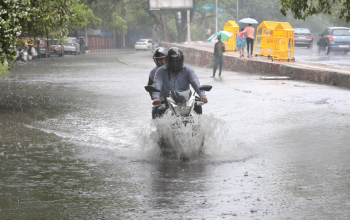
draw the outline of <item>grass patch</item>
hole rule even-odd
[[[213,68],[213,64],[214,64],[212,61],[210,64],[209,62],[206,66],[206,68]]]
[[[7,74],[9,70],[8,64],[4,63],[0,63],[0,78]]]

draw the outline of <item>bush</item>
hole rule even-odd
[[[0,77],[1,77],[8,73],[8,69],[9,70],[7,61],[3,62],[5,63],[0,63]]]
[[[194,41],[206,41],[206,29],[204,25],[200,25],[193,23],[192,22],[191,29],[191,40]]]

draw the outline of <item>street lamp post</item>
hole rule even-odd
[[[190,31],[190,10],[187,10],[187,42],[191,42]]]
[[[217,17],[218,11],[217,0],[216,1],[215,6],[215,10],[216,24],[216,29],[215,33],[218,32],[218,21]]]
[[[239,12],[239,0],[237,0],[237,20],[238,22]]]
[[[181,16],[181,11],[178,11],[178,43],[182,42],[181,41],[182,31]]]

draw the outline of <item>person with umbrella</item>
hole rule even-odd
[[[250,53],[250,57],[252,57],[253,50],[254,38],[254,31],[255,31],[253,27],[252,28],[252,24],[258,24],[258,23],[255,19],[249,18],[245,18],[238,21],[241,23],[248,24],[248,27],[247,27],[241,32],[238,34],[245,33],[247,34],[246,40],[247,46],[248,58],[249,56],[249,45],[251,49]]]
[[[85,42],[83,37],[78,37],[80,38],[79,42],[80,48],[80,52],[81,54],[85,54]]]
[[[221,41],[221,35],[217,35],[217,40],[219,41],[215,44],[214,48],[214,52],[215,60],[213,70],[213,76],[211,76],[211,78],[215,78],[215,74],[218,66],[219,64],[219,77],[221,77],[222,68],[223,60],[223,54],[225,51],[225,46]]]
[[[247,57],[248,57],[252,57],[254,41],[254,34],[255,30],[252,26],[252,24],[248,24],[248,27],[247,27],[241,32],[238,34],[246,33],[247,35],[246,39],[247,47],[247,53],[248,53]],[[249,55],[249,47],[250,49],[250,56]]]

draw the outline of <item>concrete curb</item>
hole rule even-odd
[[[135,51],[135,49],[99,49],[97,50],[87,50],[84,52],[89,53],[103,52],[107,52],[120,51]]]
[[[270,76],[287,76],[294,80],[298,80],[337,86],[341,87],[350,88],[350,74],[345,73],[337,70],[331,71],[320,68],[293,66],[293,63],[289,64],[284,63],[258,60],[253,58],[251,59],[243,59],[233,55],[224,55],[223,69],[225,70],[242,72],[247,73]],[[190,45],[186,45],[167,43],[161,43],[162,46],[168,48],[175,46],[179,48],[183,51],[185,58],[185,63],[203,67],[212,67],[213,61],[213,54],[212,50],[201,49],[193,47]]]

